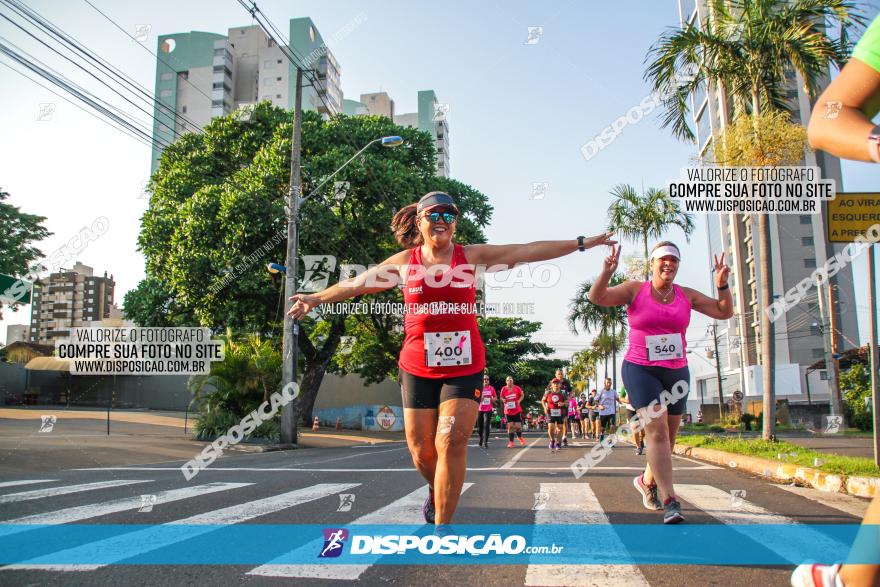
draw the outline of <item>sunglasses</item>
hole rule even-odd
[[[450,224],[454,223],[457,219],[457,214],[450,212],[432,212],[424,214],[424,218],[428,219],[432,223],[437,223],[442,218],[446,224]]]

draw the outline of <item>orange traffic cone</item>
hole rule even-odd
[[[342,422],[341,417],[337,417],[336,424],[336,430],[341,430],[342,428]]]
[[[316,432],[319,428],[319,420],[317,416],[314,418],[312,430]]]

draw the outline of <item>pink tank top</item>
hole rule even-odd
[[[651,291],[651,281],[645,281],[631,304],[627,308],[629,328],[629,344],[625,360],[638,365],[657,366],[676,369],[687,366],[686,351],[686,331],[690,321],[691,304],[683,290],[674,284],[674,300],[668,304],[663,304],[653,298]],[[661,359],[649,358],[648,342],[651,346],[651,356],[670,357]]]

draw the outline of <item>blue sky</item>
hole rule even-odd
[[[414,112],[418,90],[434,89],[440,101],[449,104],[451,175],[485,192],[496,210],[487,234],[492,244],[568,238],[601,232],[612,187],[619,183],[662,188],[694,154],[694,149],[659,128],[657,112],[624,130],[614,143],[587,162],[578,149],[649,93],[642,77],[646,53],[659,34],[678,23],[677,1],[667,0],[600,2],[403,2],[306,1],[294,3],[263,0],[259,7],[284,31],[289,18],[310,15],[339,61],[345,97],[356,99],[361,93],[387,91],[396,102],[396,112]],[[146,200],[140,198],[141,183],[149,176],[150,150],[6,68],[0,66],[0,124],[5,140],[0,141],[0,184],[26,212],[44,215],[54,235],[39,245],[47,255],[101,215],[107,216],[111,229],[76,257],[97,270],[113,273],[117,283],[116,303],[144,276],[143,260],[134,246]],[[236,1],[114,3],[93,1],[132,34],[137,24],[151,25],[148,47],[155,48],[156,35],[194,30],[224,33],[230,27],[250,24],[250,17]],[[148,88],[154,87],[155,59],[80,0],[65,2],[34,1],[30,5]],[[535,302],[535,315],[526,317],[544,322],[540,338],[567,354],[586,345],[591,337],[570,335],[565,324],[565,309],[579,282],[597,275],[604,252],[593,251],[560,259],[561,280],[554,288],[493,291],[489,301]],[[704,217],[697,217],[698,231],[687,245],[679,231],[671,231],[669,238],[681,242],[684,260],[679,282],[705,291],[710,287]],[[880,187],[880,169],[866,164],[844,163],[844,190],[865,191]],[[3,20],[0,35],[42,59],[47,54]],[[705,320],[695,316],[689,336],[690,344],[705,345]],[[0,335],[5,340],[5,324],[27,323],[30,308],[14,313],[5,310]],[[35,113],[40,103],[56,103],[53,122],[36,122]],[[549,182],[549,192],[543,200],[528,199],[532,182]],[[336,43],[328,40],[354,18],[364,22]],[[56,59],[44,59],[92,89],[96,84],[79,77]],[[545,28],[538,44],[525,44],[528,27]],[[861,322],[868,323],[865,297],[856,300]],[[863,257],[855,262],[855,274],[865,276],[866,265]],[[875,17],[878,8],[868,7],[868,16]],[[623,253],[638,251],[629,242]]]

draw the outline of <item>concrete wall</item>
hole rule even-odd
[[[387,405],[395,414],[394,423],[389,430],[403,430],[402,404],[399,386],[393,381],[388,379],[380,383],[367,386],[356,374],[342,377],[326,373],[314,407],[314,413],[322,426],[335,426],[337,418],[341,418],[343,427],[353,429],[385,429],[378,425],[376,420],[379,410]]]

